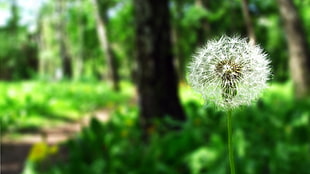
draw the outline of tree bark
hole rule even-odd
[[[79,13],[77,16],[76,21],[78,27],[77,30],[77,36],[78,34],[77,40],[78,44],[78,49],[75,53],[75,57],[74,79],[76,80],[80,79],[83,72],[84,66],[83,68],[84,62],[84,51],[85,53],[84,46],[84,39],[85,25],[84,15],[83,13]],[[83,7],[84,5],[83,0],[77,0],[78,5],[77,8],[78,8],[82,11],[84,11]]]
[[[176,8],[176,15],[174,21],[173,19],[172,28],[172,40],[174,59],[174,63],[176,67],[177,74],[180,81],[185,81],[185,58],[183,54],[182,53],[182,48],[181,44],[180,44],[183,33],[182,28],[180,21],[184,16],[184,11],[183,13],[182,9],[184,5],[184,0],[176,0],[174,1]]]
[[[110,82],[111,80],[114,90],[118,91],[119,89],[119,76],[118,72],[117,63],[110,44],[107,33],[107,29],[106,27],[108,22],[106,21],[108,20],[107,15],[107,7],[105,7],[103,1],[101,4],[99,0],[93,0],[93,3],[95,7],[96,20],[97,24],[97,32],[98,36],[101,46],[102,51],[106,60],[108,67],[108,77]]]
[[[153,118],[163,117],[168,115],[175,119],[182,120],[185,118],[178,95],[177,80],[175,69],[173,65],[173,61],[169,17],[168,0],[134,0],[136,25],[135,32],[136,32],[137,68],[137,80],[139,100],[139,104],[141,111],[140,115],[142,126],[147,129],[151,127]]]
[[[308,45],[306,39],[306,35],[302,27],[300,19],[296,10],[296,8],[291,0],[277,0],[280,11],[281,16],[283,20],[289,48],[290,56],[289,62],[291,75],[294,83],[296,98],[302,98],[309,95],[310,93],[310,54],[308,50]]]
[[[249,10],[248,5],[249,7],[248,0],[241,0],[242,4],[242,11],[244,18],[246,26],[247,32],[250,42],[250,43],[255,44],[256,40],[255,32],[254,29],[252,20]]]
[[[66,40],[66,28],[65,23],[66,23],[64,14],[65,10],[65,0],[56,0],[56,9],[60,19],[57,25],[57,31],[59,46],[59,53],[61,58],[62,66],[62,73],[64,77],[71,78],[72,76],[72,67],[71,58],[68,52],[68,50]]]

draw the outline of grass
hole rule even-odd
[[[186,122],[179,123],[168,118],[163,118],[154,123],[154,129],[148,130],[149,142],[142,141],[139,123],[137,106],[128,104],[130,99],[133,95],[133,88],[128,84],[122,84],[124,90],[120,93],[113,92],[107,85],[100,83],[68,83],[21,82],[9,84],[5,83],[0,83],[0,92],[4,100],[0,101],[0,111],[1,119],[5,118],[5,130],[15,130],[26,128],[31,125],[38,127],[51,122],[62,122],[68,119],[77,119],[84,113],[103,107],[109,107],[113,110],[110,121],[106,123],[102,123],[95,119],[92,120],[90,126],[83,129],[81,133],[63,145],[68,149],[68,161],[48,162],[53,158],[49,157],[39,162],[27,161],[27,171],[34,173],[60,174],[87,173],[97,174],[104,173],[155,174],[159,173],[176,174],[225,174],[229,171],[228,164],[226,121],[225,114],[217,110],[211,105],[203,103],[202,99],[197,95],[186,85],[182,85],[180,92],[183,105],[188,117]],[[259,101],[251,106],[245,106],[232,112],[233,126],[233,137],[236,166],[236,174],[255,174],[259,173],[282,174],[296,173],[301,174],[310,174],[309,168],[310,164],[310,98],[298,102],[293,98],[291,82],[284,84],[272,84]],[[177,124],[183,128],[175,132],[168,128],[166,124]]]
[[[89,83],[77,82],[68,82],[52,83],[31,81],[8,83],[0,82],[0,95],[1,96],[0,107],[1,131],[7,132],[8,131],[12,132],[21,130],[30,130],[37,129],[43,126],[52,126],[66,122],[70,122],[78,120],[82,116],[89,112],[100,108],[107,107],[113,108],[114,106],[128,101],[133,95],[133,87],[126,83],[122,83],[122,87],[123,91],[120,93],[115,92],[104,83],[96,82]]]

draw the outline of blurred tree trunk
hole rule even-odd
[[[56,0],[56,11],[60,18],[57,25],[57,32],[59,47],[59,53],[61,58],[62,66],[62,75],[66,77],[71,78],[72,76],[72,67],[71,58],[68,52],[68,50],[66,40],[67,39],[66,34],[66,28],[65,9],[65,1],[67,0]]]
[[[255,31],[253,25],[252,19],[250,14],[249,10],[248,6],[249,8],[248,0],[241,0],[242,4],[242,11],[246,26],[247,32],[250,42],[250,43],[255,44],[256,40]]]
[[[38,23],[38,33],[37,33],[38,35],[37,40],[39,52],[39,63],[38,65],[39,77],[43,79],[46,75],[46,60],[45,60],[43,55],[42,50],[44,50],[44,39],[42,38],[43,36],[43,29],[42,22],[43,24],[41,17],[39,17],[39,19],[37,23]]]
[[[82,12],[77,14],[76,21],[78,27],[76,33],[77,31],[77,41],[78,49],[76,53],[75,60],[74,79],[76,80],[80,79],[83,72],[84,66],[83,68],[84,56],[84,38],[85,26],[84,13],[83,14]],[[84,1],[82,0],[77,0],[78,6],[79,9],[84,12],[86,10],[83,9],[84,5]]]
[[[306,96],[310,94],[310,54],[308,49],[309,47],[306,40],[306,35],[302,27],[302,25],[297,12],[296,8],[291,0],[277,0],[282,18],[283,20],[289,47],[290,56],[290,60],[289,60],[291,75],[294,82],[295,92],[297,98],[301,98]]]
[[[98,37],[100,42],[102,51],[106,60],[108,67],[108,77],[111,82],[112,82],[114,90],[118,91],[119,89],[119,78],[117,62],[109,41],[107,31],[107,27],[106,27],[108,22],[107,11],[107,7],[106,2],[98,0],[92,0],[96,10],[95,12],[96,16],[97,28]]]
[[[59,54],[57,50],[58,45],[53,46],[55,45],[53,44],[58,43],[58,38],[53,36],[57,34],[56,27],[51,18],[44,15],[42,11],[41,10],[37,21],[38,30],[37,35],[38,54],[39,60],[38,66],[39,76],[39,77],[43,79],[48,78],[52,79],[55,75],[56,67],[57,67],[55,57],[59,58]]]
[[[204,18],[200,19],[200,26],[197,30],[197,38],[198,44],[199,46],[203,45],[207,38],[207,35],[210,31],[210,26],[208,20],[207,21],[206,17],[202,17]],[[200,8],[205,9],[207,9],[207,5],[208,1],[206,0],[195,0],[195,5]]]
[[[46,47],[44,39],[44,23],[47,23],[44,20],[42,13],[42,11],[41,10],[37,19],[37,27],[38,25],[37,37],[38,53],[39,60],[38,67],[38,71],[39,77],[43,79],[47,74],[47,66],[46,59],[43,52],[46,48],[44,47]]]
[[[152,120],[157,117],[163,117],[168,115],[175,119],[182,120],[185,118],[178,95],[177,80],[175,69],[173,65],[172,47],[171,42],[168,0],[134,0],[136,27],[136,39],[137,61],[137,80],[139,100],[139,104],[141,111],[140,115],[142,126],[146,129],[152,128]]]
[[[184,0],[176,0],[174,1],[176,8],[176,15],[174,21],[173,19],[172,32],[172,43],[174,47],[173,46],[174,59],[177,71],[178,77],[179,80],[184,81],[185,81],[185,58],[182,53],[182,50],[180,42],[182,35],[182,27],[180,22],[183,17],[184,17],[184,14],[182,9],[184,4]]]

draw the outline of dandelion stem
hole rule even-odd
[[[228,139],[228,144],[229,158],[230,168],[231,174],[235,174],[235,170],[234,159],[233,151],[232,132],[232,125],[231,123],[232,112],[230,109],[227,113],[227,123]]]

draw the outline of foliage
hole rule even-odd
[[[57,27],[60,18],[55,9],[55,1],[47,0],[43,4],[40,10],[40,14],[37,18],[37,30],[33,31],[26,30],[27,27],[19,24],[23,17],[21,12],[23,8],[17,5],[15,11],[11,9],[12,16],[6,26],[0,27],[0,32],[1,44],[0,42],[1,79],[21,79],[33,77],[42,76],[49,79],[54,79],[55,73],[61,66],[59,51],[59,44],[57,40]],[[209,1],[205,7],[197,5],[194,0],[170,0],[170,6],[172,30],[175,35],[173,47],[175,56],[180,58],[184,62],[179,66],[184,69],[194,50],[199,45],[198,40],[207,40],[218,36],[224,34],[231,36],[235,35],[246,36],[246,31],[241,10],[241,1],[236,1],[220,0],[215,2]],[[76,1],[65,1],[65,11],[63,15],[65,23],[65,35],[64,39],[67,47],[67,54],[71,57],[74,74],[74,79],[89,78],[97,78],[102,76],[107,68],[103,55],[100,51],[100,45],[97,38],[95,16],[91,0],[80,0]],[[284,82],[289,78],[288,65],[288,52],[285,37],[276,2],[272,0],[259,1],[257,0],[249,0],[249,8],[254,25],[257,42],[265,49],[272,59],[272,68],[274,72],[274,80]],[[134,8],[132,0],[114,0],[106,4],[108,15],[108,36],[111,41],[112,47],[120,65],[120,73],[122,77],[129,78],[135,66],[134,61],[135,51],[134,44],[135,40],[134,23]],[[310,11],[309,0],[294,0],[295,4],[300,15],[303,26],[306,31],[310,43],[309,26]],[[205,31],[205,38],[200,38],[198,32],[201,28],[201,21],[207,22],[210,28]],[[3,3],[3,9],[10,9],[10,3]]]
[[[216,111],[210,106],[201,107],[201,100],[192,95],[187,87],[182,87],[184,105],[189,119],[184,123],[179,123],[165,118],[154,122],[154,127],[148,130],[149,140],[145,141],[141,137],[137,114],[138,110],[134,107],[129,107],[125,105],[119,105],[108,123],[100,123],[97,119],[92,120],[90,126],[86,128],[75,138],[64,144],[68,150],[68,156],[65,163],[62,161],[40,170],[33,168],[34,172],[51,174],[68,173],[90,173],[94,174],[105,173],[118,173],[143,174],[147,173],[192,174],[208,173],[217,174],[226,174],[228,165],[226,139],[226,120],[223,113]],[[285,174],[297,173],[302,174],[309,174],[308,166],[310,165],[309,146],[309,121],[310,113],[308,109],[310,105],[310,99],[301,102],[293,101],[291,90],[291,84],[282,85],[274,84],[257,104],[251,107],[245,107],[233,113],[234,141],[237,160],[237,173],[243,174],[269,173],[274,174],[280,173]],[[182,129],[171,131],[164,125],[181,125]]]
[[[0,56],[0,79],[7,79],[5,80],[14,79],[22,79],[20,78],[26,79],[34,76],[35,72],[36,60],[36,54],[37,46],[33,38],[33,35],[26,30],[26,27],[22,26],[18,26],[19,20],[20,20],[19,13],[19,9],[17,5],[15,0],[11,2],[2,2],[3,8],[7,8],[11,5],[11,16],[7,21],[7,25],[0,28],[0,51],[1,49]]]
[[[118,104],[128,100],[132,89],[128,84],[123,84],[121,85],[127,89],[120,94],[115,93],[108,85],[100,82],[60,82],[56,83],[48,82],[41,82],[30,81],[26,82],[7,83],[1,82],[0,85],[0,96],[1,94],[0,107],[1,131],[15,131],[19,129],[34,129],[42,126],[43,125],[52,125],[63,122],[77,120],[86,113],[102,107],[113,107]]]
[[[128,26],[134,26],[133,11],[133,5],[131,0],[126,1],[121,1],[115,6],[110,9],[110,19],[108,29],[110,31],[109,35],[112,42],[112,47],[114,51],[120,66],[120,75],[125,78],[130,78],[134,65],[134,56],[135,52],[134,45],[134,28]]]
[[[31,38],[32,36],[27,34],[24,29],[20,29],[16,32],[11,31],[7,31],[7,29],[0,29],[0,41],[1,39],[0,46],[1,51],[0,54],[0,78],[5,79],[19,79],[23,78],[26,79],[34,76],[36,72],[34,67],[36,63],[35,57],[36,45]]]

